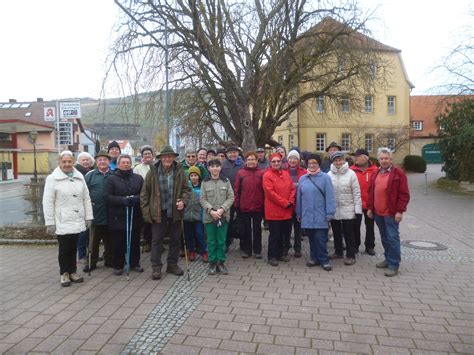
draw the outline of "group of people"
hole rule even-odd
[[[333,141],[326,150],[328,155],[323,162],[320,155],[293,148],[288,152],[283,146],[276,147],[267,159],[264,148],[243,153],[238,146],[232,145],[225,149],[211,149],[187,150],[183,161],[178,161],[178,154],[169,146],[164,146],[156,157],[151,146],[141,147],[141,163],[133,167],[132,157],[121,153],[118,142],[109,143],[108,150],[97,153],[95,159],[87,153],[79,154],[76,164],[73,152],[63,151],[58,157],[58,166],[46,179],[43,206],[47,231],[58,236],[60,279],[62,287],[84,280],[77,272],[77,258],[84,260],[89,250],[89,260],[85,263],[84,272],[92,272],[100,261],[99,244],[104,244],[103,265],[113,268],[114,275],[122,275],[125,271],[143,272],[140,262],[140,240],[142,236],[144,252],[151,252],[152,279],[158,280],[162,277],[164,241],[168,239],[166,272],[179,276],[185,273],[177,263],[183,251],[190,262],[200,258],[209,264],[208,274],[227,274],[226,255],[236,230],[239,230],[241,258],[262,258],[262,222],[268,226],[269,234],[267,253],[268,263],[273,266],[290,261],[290,250],[295,258],[302,257],[302,234],[307,236],[310,246],[310,258],[305,265],[312,267],[319,265],[326,271],[332,270],[330,259],[344,259],[344,265],[355,265],[361,242],[360,228],[363,216],[365,224],[365,253],[375,255],[374,220],[379,229],[385,257],[376,267],[385,269],[385,276],[397,275],[400,262],[400,242],[398,226],[410,200],[406,174],[392,164],[392,152],[386,148],[380,148],[377,156],[380,168],[371,163],[367,150],[358,149],[353,156],[354,164],[350,166],[340,146]],[[328,254],[328,233],[331,228],[334,236],[334,254]]]

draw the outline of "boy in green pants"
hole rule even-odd
[[[202,184],[201,189],[200,203],[204,210],[204,222],[208,241],[209,275],[215,275],[218,271],[227,276],[228,272],[224,264],[227,232],[231,206],[233,205],[234,197],[233,189],[229,180],[220,174],[222,166],[220,159],[213,159],[208,162],[208,169],[211,173]]]

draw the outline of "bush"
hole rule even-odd
[[[380,164],[377,158],[375,157],[371,157],[373,156],[369,157],[370,162],[374,165],[378,167],[380,167]]]
[[[420,173],[424,173],[426,170],[426,163],[425,159],[421,156],[415,155],[408,155],[404,157],[403,165],[405,170]]]

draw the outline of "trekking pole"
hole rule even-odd
[[[92,246],[91,239],[91,228],[89,228],[89,234],[88,255],[88,276],[91,276],[91,250]]]
[[[131,236],[133,220],[133,207],[129,208],[127,205],[126,210],[126,280],[129,281],[130,261]]]
[[[182,233],[184,249],[185,256],[186,272],[188,281],[190,281],[189,265],[187,249],[186,240],[184,232],[184,225],[183,218],[181,221]]]

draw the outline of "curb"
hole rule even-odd
[[[0,245],[54,245],[58,243],[57,240],[49,240],[23,239],[0,239]]]

